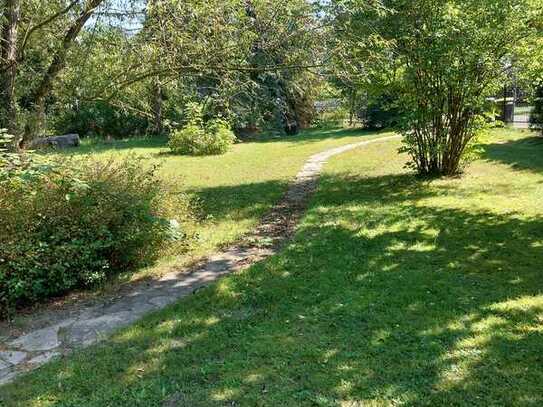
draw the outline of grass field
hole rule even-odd
[[[0,390],[0,405],[13,406],[219,406],[494,405],[542,406],[543,400],[543,142],[528,133],[498,130],[483,148],[482,159],[472,164],[461,179],[417,180],[404,167],[405,157],[397,155],[398,142],[371,145],[337,157],[328,164],[318,192],[294,240],[282,253],[241,273],[229,277],[115,335],[111,340],[50,364]]]
[[[334,129],[325,131],[305,131],[300,136],[283,138],[263,137],[259,140],[237,143],[231,152],[221,156],[195,157],[169,155],[165,138],[118,141],[112,144],[96,143],[85,143],[76,155],[91,155],[96,158],[120,157],[132,154],[144,157],[144,163],[153,164],[160,164],[163,178],[171,181],[179,186],[179,190],[190,194],[198,200],[201,206],[201,212],[207,217],[195,226],[198,239],[190,253],[163,259],[158,265],[129,277],[134,278],[162,273],[172,266],[181,266],[192,259],[213,252],[218,248],[234,241],[253,227],[264,213],[270,209],[286,190],[287,186],[310,155],[333,147],[379,136],[379,134],[355,130],[341,130]]]

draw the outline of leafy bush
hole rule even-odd
[[[227,152],[236,140],[235,136],[227,122],[221,119],[212,120],[204,124],[202,110],[201,106],[197,104],[189,104],[187,108],[187,114],[188,122],[186,126],[179,130],[173,131],[170,137],[168,145],[172,152],[176,154],[201,155],[214,155],[223,154]]]
[[[154,261],[167,244],[173,240],[183,241],[186,237],[178,225],[188,218],[189,206],[186,199],[171,195],[156,174],[156,168],[143,169],[139,159],[132,157],[122,161],[86,161],[63,165],[52,162],[34,162],[30,166],[0,170],[0,302],[4,311],[18,304],[26,304],[63,293],[74,288],[91,286],[114,274],[131,270]],[[176,212],[177,220],[168,220],[172,212]]]
[[[149,126],[148,120],[111,106],[103,102],[86,102],[81,104],[78,108],[64,109],[55,116],[52,124],[55,132],[59,134],[76,133],[83,137],[88,136],[98,136],[103,137],[110,136],[116,138],[130,137],[147,133]]]
[[[385,93],[371,99],[368,103],[365,110],[362,113],[362,118],[365,124],[365,127],[369,129],[378,130],[388,128],[393,128],[397,126],[401,119],[400,113],[398,109],[395,105],[396,102],[392,96]]]

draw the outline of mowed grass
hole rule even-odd
[[[331,129],[327,130],[307,130],[297,136],[275,138],[264,135],[260,139],[237,144],[226,155],[202,157],[177,156],[169,154],[167,140],[162,138],[119,141],[110,144],[85,142],[74,156],[88,155],[98,159],[118,159],[131,155],[141,157],[143,165],[159,164],[161,178],[175,186],[173,190],[190,194],[198,203],[197,213],[205,217],[192,226],[197,237],[189,252],[166,258],[154,267],[135,274],[135,277],[160,274],[172,267],[179,267],[193,259],[210,253],[238,239],[256,225],[263,214],[278,201],[307,158],[313,154],[333,147],[385,135],[358,130]],[[73,155],[69,150],[65,155]]]
[[[221,281],[121,332],[108,341],[45,366],[0,390],[0,403],[9,406],[221,406],[483,405],[540,406],[543,402],[543,142],[527,133],[497,131],[484,147],[483,158],[472,164],[461,179],[419,180],[404,169],[405,157],[397,155],[397,141],[371,145],[335,158],[327,166],[319,189],[294,241],[277,256]]]

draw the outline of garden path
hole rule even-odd
[[[309,200],[316,188],[318,179],[324,164],[331,157],[362,146],[398,138],[400,136],[389,136],[377,139],[359,142],[327,150],[310,157],[292,182],[286,194],[261,221],[259,225],[239,243],[200,262],[189,269],[170,273],[157,280],[146,281],[131,287],[112,298],[103,298],[99,303],[84,307],[73,307],[55,312],[49,312],[35,318],[39,322],[30,329],[15,337],[3,338],[0,342],[0,385],[11,381],[21,373],[34,369],[54,358],[69,354],[73,350],[91,345],[107,337],[115,331],[133,323],[149,313],[163,308],[228,274],[240,270],[276,253],[292,235],[299,220],[303,214]]]

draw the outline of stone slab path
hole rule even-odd
[[[398,135],[351,144],[327,150],[310,157],[292,183],[284,197],[261,221],[254,231],[248,234],[242,242],[204,260],[190,269],[170,273],[157,280],[147,281],[131,288],[127,292],[94,305],[59,311],[54,315],[47,315],[46,320],[40,327],[24,333],[17,337],[8,338],[0,343],[0,385],[11,381],[20,374],[38,367],[56,357],[66,355],[75,349],[85,347],[104,339],[117,330],[133,323],[149,313],[163,308],[194,292],[225,275],[244,268],[276,253],[291,236],[307,205],[308,200],[316,189],[318,178],[325,163],[331,157],[362,146],[399,138]]]

